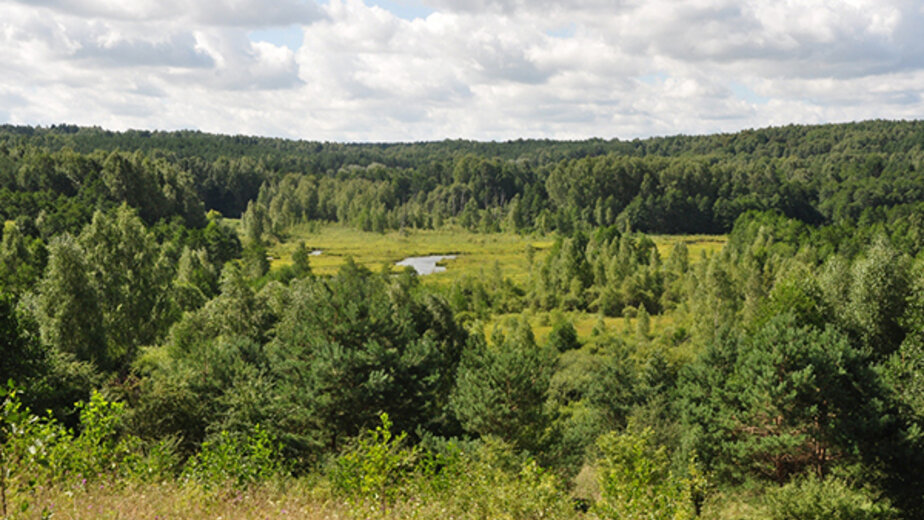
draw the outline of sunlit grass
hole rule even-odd
[[[597,313],[579,312],[542,311],[519,314],[503,314],[493,315],[490,320],[484,323],[484,332],[488,340],[498,326],[502,330],[509,328],[514,322],[522,317],[526,318],[538,343],[544,343],[558,319],[564,319],[571,322],[580,340],[588,340],[593,334],[595,328],[600,327],[598,331],[605,334],[624,334],[635,335],[637,320],[633,318],[601,316]],[[656,334],[673,325],[675,321],[673,314],[650,315],[650,330],[652,334]]]
[[[427,280],[434,283],[448,283],[466,274],[478,275],[487,269],[493,269],[496,261],[503,276],[519,283],[526,280],[529,267],[526,252],[528,244],[537,249],[537,259],[554,243],[552,236],[534,236],[509,233],[479,234],[458,227],[427,230],[390,231],[385,233],[366,232],[342,225],[333,224],[320,226],[305,224],[290,228],[285,241],[270,248],[271,268],[277,268],[291,263],[291,256],[298,241],[303,241],[309,250],[322,250],[322,255],[310,257],[311,268],[316,274],[325,275],[334,274],[350,255],[359,264],[378,272],[386,264],[391,266],[408,256],[442,255],[451,254],[459,255],[456,259],[446,260],[439,265],[447,266],[447,271],[426,276]]]
[[[66,488],[41,489],[34,497],[25,513],[14,518],[95,519],[237,519],[248,520],[285,518],[298,519],[315,519],[346,518],[350,516],[346,506],[333,500],[323,489],[310,486],[306,481],[291,479],[284,482],[270,482],[245,490],[224,489],[208,491],[198,486],[179,482],[168,482],[153,484],[127,483],[96,483]]]
[[[394,263],[410,256],[443,255],[454,254],[458,257],[439,263],[448,269],[444,272],[426,276],[427,283],[448,284],[465,275],[480,277],[494,275],[496,269],[500,271],[501,276],[521,285],[527,281],[530,269],[527,253],[528,247],[532,247],[535,253],[534,262],[540,262],[555,241],[554,235],[522,235],[511,233],[475,233],[459,227],[446,227],[435,230],[407,230],[382,233],[367,232],[343,225],[310,223],[296,226],[287,230],[285,240],[270,247],[271,267],[276,268],[291,264],[291,256],[297,242],[303,241],[309,250],[320,250],[323,254],[309,257],[312,269],[318,275],[333,275],[350,255],[355,262],[377,272],[386,264],[395,270]],[[652,235],[661,257],[666,258],[675,244],[681,241],[687,245],[691,261],[696,262],[704,251],[708,256],[722,249],[728,238],[722,235]]]
[[[727,235],[651,235],[650,237],[655,243],[659,253],[662,259],[667,258],[675,245],[682,241],[687,247],[690,259],[694,262],[700,258],[703,252],[708,256],[721,250],[727,242]]]

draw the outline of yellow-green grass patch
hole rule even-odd
[[[585,340],[591,337],[594,328],[600,323],[601,317],[598,313],[578,312],[544,311],[540,312],[517,314],[502,314],[494,315],[484,325],[485,336],[490,340],[495,329],[499,327],[504,330],[510,327],[514,322],[522,317],[526,318],[538,343],[544,343],[556,322],[558,315],[571,322],[575,329],[579,338]],[[634,335],[637,322],[636,318],[613,317],[603,316],[602,320],[604,332],[609,334],[627,332]],[[670,313],[650,316],[650,333],[655,334],[675,324],[674,316]]]
[[[478,276],[493,271],[495,261],[503,276],[519,283],[525,281],[529,271],[526,249],[528,244],[537,250],[536,260],[554,243],[554,238],[543,236],[527,236],[510,233],[479,234],[457,227],[434,230],[410,230],[381,233],[367,232],[336,224],[319,226],[305,224],[288,229],[286,241],[270,247],[271,267],[276,268],[291,264],[291,256],[297,242],[303,241],[309,250],[321,250],[321,255],[309,257],[312,270],[317,274],[325,275],[334,274],[349,256],[357,263],[378,272],[386,264],[397,270],[395,263],[407,257],[434,255],[458,255],[455,259],[445,260],[439,264],[447,267],[447,271],[426,276],[429,281],[440,284],[449,282],[467,274]]]
[[[721,251],[727,242],[727,235],[651,235],[650,237],[654,242],[662,259],[667,258],[676,244],[682,242],[687,246],[689,257],[694,262],[699,259],[704,252],[708,256],[714,253]]]

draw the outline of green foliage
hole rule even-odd
[[[689,477],[683,477],[673,474],[665,447],[656,447],[652,441],[653,435],[652,430],[646,429],[636,434],[628,432],[621,433],[613,432],[603,436],[596,443],[601,453],[599,478],[602,498],[593,508],[604,518],[623,519],[657,519],[672,520],[691,519],[697,516],[705,483],[692,464]]]
[[[822,480],[814,478],[801,478],[777,489],[771,490],[766,496],[768,519],[773,520],[884,520],[900,518],[899,513],[886,501],[875,497],[865,490],[855,489],[839,478],[829,478]]]
[[[30,410],[22,405],[18,392],[11,383],[3,393],[2,409],[0,407],[0,493],[2,500],[2,514],[6,517],[10,511],[18,509],[24,513],[29,507],[29,495],[32,490],[46,481],[47,475],[55,470],[54,452],[62,438],[66,438],[69,434],[51,418],[40,418],[31,414]]]
[[[50,256],[45,275],[38,285],[37,311],[36,316],[44,343],[58,350],[75,355],[79,360],[92,362],[103,369],[111,367],[113,361],[107,347],[99,299],[90,282],[85,252],[72,236],[62,235],[51,242],[49,249]]]
[[[581,345],[578,339],[576,330],[570,321],[563,320],[554,325],[547,339],[547,346],[561,353],[571,350],[578,349]]]
[[[119,474],[120,465],[130,452],[130,444],[133,440],[124,436],[122,430],[125,403],[108,401],[98,392],[94,391],[87,402],[80,402],[76,405],[80,415],[80,432],[71,442],[57,444],[53,454],[53,464],[57,466],[58,478],[76,475],[88,478],[106,474]]]
[[[322,449],[336,451],[343,437],[351,437],[375,422],[382,411],[386,411],[397,427],[406,431],[418,428],[442,434],[453,427],[448,402],[462,350],[469,337],[458,324],[444,301],[434,296],[414,292],[414,278],[403,276],[376,276],[348,262],[334,278],[325,280],[302,279],[292,283],[289,289],[290,300],[275,330],[275,338],[268,348],[270,368],[276,379],[278,425],[284,431],[283,440],[303,456]]]
[[[132,209],[124,204],[111,213],[96,212],[91,222],[81,233],[79,240],[87,262],[87,277],[99,303],[106,340],[108,357],[122,365],[130,363],[138,347],[152,343],[164,333],[172,316],[173,304],[167,297],[173,270],[169,260],[161,255],[161,251],[153,236]]]
[[[865,382],[865,373],[857,355],[843,335],[832,329],[821,330],[795,325],[792,315],[783,315],[773,319],[753,336],[739,339],[732,337],[723,339],[704,353],[703,357],[685,373],[680,386],[681,403],[690,436],[697,439],[699,453],[708,466],[720,472],[724,478],[742,478],[746,475],[758,476],[784,483],[794,474],[810,469],[818,475],[825,475],[834,460],[849,456],[857,439],[850,437],[849,419],[859,420],[852,412]]]
[[[310,276],[312,273],[309,261],[309,253],[303,241],[299,241],[296,245],[296,247],[292,255],[293,268],[296,277],[300,278]]]
[[[551,349],[536,346],[529,324],[521,320],[506,337],[498,333],[490,346],[482,340],[473,342],[463,355],[451,401],[452,408],[466,430],[479,435],[494,435],[521,448],[534,449],[540,447],[547,423],[544,406],[551,376],[554,368],[556,353]]]
[[[394,500],[396,494],[404,487],[420,455],[417,449],[406,446],[406,433],[402,432],[396,436],[391,431],[392,424],[386,412],[380,415],[382,424],[360,436],[336,458],[330,477],[334,488],[340,493],[356,499],[368,500],[385,503]]]
[[[33,383],[47,373],[49,362],[47,352],[42,349],[33,324],[29,323],[28,316],[16,308],[15,301],[12,295],[0,292],[0,359],[4,360],[0,368],[0,381],[12,381],[21,385]]]
[[[202,444],[201,450],[189,459],[183,473],[185,478],[197,482],[206,487],[226,485],[230,485],[240,488],[280,475],[284,471],[279,444],[275,438],[265,429],[257,423],[249,433],[244,435],[223,431],[211,437]]]

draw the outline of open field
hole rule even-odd
[[[288,239],[269,248],[273,268],[291,264],[291,255],[297,241],[303,241],[309,250],[320,250],[323,254],[309,258],[315,274],[333,275],[350,255],[359,264],[378,272],[384,264],[393,264],[409,256],[457,254],[458,258],[442,262],[447,271],[426,276],[429,283],[446,284],[466,274],[477,276],[492,272],[496,262],[502,276],[518,284],[525,282],[529,272],[527,253],[528,245],[536,251],[534,261],[540,261],[554,242],[554,235],[520,235],[512,233],[498,233],[486,234],[476,233],[457,227],[448,227],[435,230],[410,230],[381,233],[366,232],[338,224],[318,225],[313,223],[295,226],[287,231]],[[662,257],[666,257],[674,245],[681,241],[687,245],[691,260],[695,262],[704,253],[708,255],[721,250],[727,239],[721,235],[651,235]]]
[[[465,274],[477,274],[484,269],[492,269],[496,261],[503,275],[520,284],[528,276],[527,245],[537,249],[536,259],[554,243],[552,236],[525,236],[509,233],[479,234],[459,228],[443,228],[436,230],[412,230],[381,233],[366,232],[340,225],[311,226],[306,224],[290,228],[288,240],[269,249],[273,268],[289,264],[296,243],[301,239],[309,250],[322,250],[322,255],[310,257],[312,270],[317,274],[334,274],[349,255],[354,261],[375,271],[380,270],[383,264],[393,264],[407,257],[443,254],[457,254],[458,258],[440,263],[447,267],[447,271],[428,275],[427,279],[436,283],[448,283]]]
[[[687,247],[691,261],[695,262],[700,259],[703,253],[708,256],[721,250],[727,242],[727,235],[649,235],[655,243],[662,258],[666,258],[675,244],[683,242]]]
[[[309,250],[320,250],[323,254],[310,257],[312,270],[319,275],[334,275],[348,256],[358,263],[376,272],[385,264],[392,265],[409,256],[456,254],[457,258],[440,262],[448,270],[422,277],[426,284],[447,285],[464,276],[494,277],[495,263],[502,276],[521,286],[528,280],[530,269],[527,252],[530,245],[534,250],[534,263],[541,262],[554,242],[554,235],[521,235],[510,233],[480,234],[456,227],[448,227],[435,230],[411,230],[382,233],[366,232],[338,224],[319,225],[311,222],[288,229],[286,240],[269,248],[272,269],[291,264],[291,255],[297,241],[303,241]],[[678,242],[686,243],[692,263],[720,251],[728,240],[724,235],[650,235],[663,259]],[[580,338],[587,339],[600,319],[596,313],[571,312],[563,314],[574,326]],[[535,312],[527,315],[537,340],[542,343],[552,328],[555,319],[550,312]],[[621,332],[627,330],[626,318],[621,317],[603,317],[603,324],[608,332]],[[494,315],[485,325],[485,332],[489,339],[495,326],[507,324],[518,314]],[[673,317],[667,314],[651,316],[651,331],[656,332],[672,324]],[[634,319],[627,326],[634,332]]]
[[[577,312],[564,312],[552,311],[550,312],[532,312],[524,314],[531,327],[536,340],[539,344],[545,342],[548,335],[551,331],[558,315],[571,322],[580,338],[584,340],[590,337],[601,319],[597,313]],[[636,320],[619,317],[613,317],[603,316],[602,320],[605,333],[622,333],[635,334]],[[500,314],[492,316],[491,320],[485,323],[484,330],[486,337],[490,338],[495,328],[499,327],[503,330],[510,327],[514,321],[520,318],[521,314]],[[650,315],[650,331],[656,332],[673,324],[674,320],[672,314]]]

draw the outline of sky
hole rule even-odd
[[[915,0],[279,0],[0,0],[0,123],[34,125],[73,124],[113,129],[195,129],[207,132],[330,141],[410,141],[464,138],[477,140],[619,138],[723,132],[796,123],[842,122],[869,119],[919,119],[924,113],[924,2]]]

